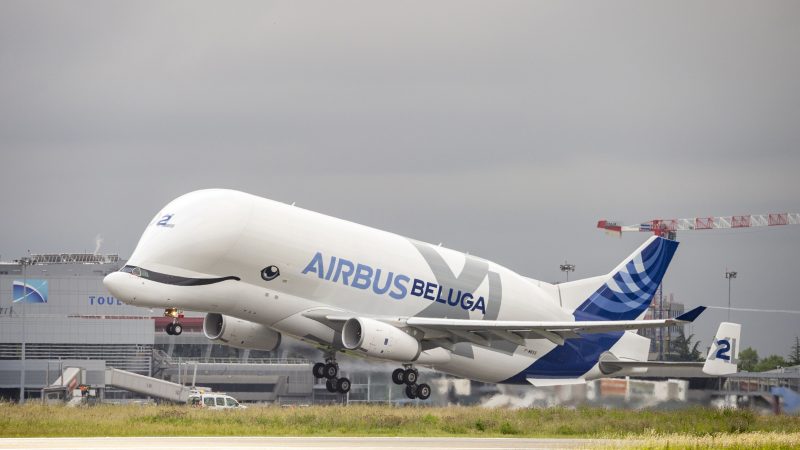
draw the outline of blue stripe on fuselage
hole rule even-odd
[[[607,333],[600,333],[584,334],[581,338],[567,339],[563,346],[558,346],[543,356],[522,372],[502,382],[516,384],[527,384],[526,378],[577,378],[582,376],[594,366],[602,353],[609,350],[622,336],[624,332],[611,332]]]

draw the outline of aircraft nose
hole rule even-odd
[[[115,297],[126,303],[131,303],[132,298],[130,295],[130,289],[126,288],[131,284],[130,279],[133,275],[121,272],[112,272],[103,278],[103,283],[107,290]]]

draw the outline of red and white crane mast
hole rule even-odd
[[[610,234],[620,235],[624,232],[647,232],[674,239],[676,231],[745,228],[771,226],[796,225],[800,224],[800,213],[773,213],[771,214],[754,214],[729,216],[684,218],[680,219],[654,219],[634,225],[621,225],[617,222],[605,220],[598,221],[597,228],[603,229]]]

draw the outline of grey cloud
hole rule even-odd
[[[563,2],[169,2],[9,2],[0,3],[0,136],[3,227],[0,252],[6,259],[27,251],[92,250],[97,233],[105,237],[104,249],[130,255],[143,226],[164,203],[188,191],[208,187],[236,188],[427,241],[439,242],[498,262],[528,275],[552,281],[561,278],[557,265],[567,257],[578,266],[576,277],[607,272],[646,237],[607,238],[593,228],[600,217],[630,222],[655,218],[800,210],[797,179],[800,108],[800,5],[796,2],[609,2],[598,4]],[[689,305],[727,303],[724,265],[735,266],[741,274],[734,291],[744,306],[800,309],[790,281],[795,278],[799,228],[687,234],[665,281],[667,290]],[[744,338],[764,352],[787,352],[769,344],[785,341],[799,332],[792,317],[760,314],[738,316],[745,324]],[[697,326],[698,337],[709,335],[724,313],[709,311]]]

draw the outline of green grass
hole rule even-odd
[[[30,403],[22,406],[6,403],[0,405],[0,437],[133,436],[196,436],[207,435],[258,436],[448,436],[475,437],[554,437],[623,439],[643,448],[719,448],[789,448],[800,445],[800,416],[762,416],[747,410],[718,410],[695,408],[673,411],[643,410],[639,411],[586,408],[571,409],[561,408],[511,410],[470,407],[399,407],[360,405],[342,406],[318,406],[301,408],[253,407],[243,410],[219,411],[200,410],[184,406],[103,405],[94,407],[71,408]]]

